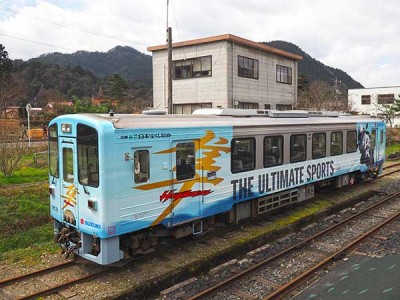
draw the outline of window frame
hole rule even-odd
[[[134,160],[134,183],[137,184],[141,184],[146,183],[150,181],[150,153],[148,149],[136,149],[133,154]],[[140,157],[140,153],[138,153],[138,161],[136,161],[136,156],[135,156],[137,152],[143,152],[147,153],[147,159],[146,157],[147,167],[147,172],[139,172],[141,171],[141,167],[138,171],[138,173],[137,174],[136,164],[137,162],[141,166],[140,160],[141,161]],[[148,179],[145,181],[141,181],[141,179],[139,176],[140,173],[143,173],[147,175],[147,177],[142,177]]]
[[[85,124],[79,123],[77,125],[77,155],[78,177],[78,182],[82,185],[96,188],[99,187],[100,183],[100,166],[99,160],[100,162],[99,151],[99,135],[97,129],[91,126]],[[82,139],[79,134],[80,130],[78,129],[82,126],[84,126],[90,128],[90,129],[95,131],[97,143],[95,147],[87,147],[85,151],[86,153],[86,160],[85,165],[88,169],[89,165],[89,154],[88,156],[89,149],[94,148],[96,149],[97,157],[95,161],[95,172],[92,173],[97,173],[97,181],[98,182],[94,181],[96,183],[89,182],[89,174],[87,174],[88,181],[87,183],[83,182],[83,177],[82,175],[84,174],[81,168],[84,167],[84,162],[81,161],[82,157],[80,148],[82,144],[81,145],[80,139]],[[90,156],[91,159],[94,156]],[[91,146],[95,146],[93,145],[88,145]]]
[[[290,137],[290,161],[291,163],[295,163],[305,161],[307,160],[307,134],[292,134]],[[297,136],[302,136],[305,138],[304,149],[304,159],[294,160],[293,159],[293,143],[292,139],[295,137],[299,137]]]
[[[263,140],[263,164],[264,168],[268,168],[276,166],[282,165],[284,160],[284,139],[283,135],[275,135],[273,136],[265,136]],[[280,146],[281,144],[280,153],[280,163],[274,163],[276,164],[266,166],[265,153],[266,147],[265,143],[267,138],[279,138],[281,141]]]
[[[68,147],[64,147],[62,148],[63,166],[63,181],[66,182],[70,183],[74,183],[75,178],[74,169],[74,153],[73,155],[74,150],[72,148]],[[72,175],[72,178],[69,178],[68,175]],[[69,158],[71,158],[71,162],[70,163]]]
[[[342,131],[334,131],[332,132],[331,133],[331,137],[330,152],[330,156],[335,156],[342,155],[344,151],[343,142],[344,144],[343,133]],[[333,151],[332,150],[333,145],[334,147],[333,142],[333,136],[334,134],[338,134],[339,132],[341,135],[341,151],[340,153],[332,154]]]
[[[191,140],[193,141],[184,141],[176,143],[175,160],[175,167],[176,165],[175,173],[175,177],[177,181],[182,182],[180,181],[192,180],[195,178],[196,174],[195,166],[196,158],[196,146],[195,141]],[[182,176],[187,174],[189,173],[184,173],[180,174],[180,171],[178,172],[178,159],[182,160],[182,158],[178,157],[178,151],[182,151],[178,149],[179,145],[183,145],[184,144],[192,144],[193,146],[193,152],[189,155],[193,155],[193,161],[194,159],[193,166],[193,170],[188,170],[192,172],[188,174],[193,173],[192,177],[183,177],[182,179]],[[187,169],[188,164],[190,167],[190,165],[185,159],[185,168]],[[179,164],[180,167],[182,165],[180,164]]]
[[[355,130],[349,130],[351,131],[347,131],[346,136],[346,153],[352,153],[356,152],[358,147],[357,140],[357,131]],[[354,146],[355,144],[354,150],[350,151],[349,148],[349,133],[354,133],[355,135],[355,140],[354,138],[355,143]]]
[[[212,55],[204,55],[206,56],[202,56],[184,59],[178,60],[173,61],[173,80],[180,80],[197,78],[206,77],[211,77],[212,75]],[[210,60],[209,65],[210,68],[206,70],[203,70],[203,59],[206,59],[204,58],[209,58]],[[194,71],[195,62],[196,63],[197,63],[200,62],[201,67],[201,71]],[[183,76],[185,69],[188,73],[187,77]],[[180,77],[177,76],[178,70],[179,70]],[[209,72],[206,75],[205,72]],[[195,72],[199,72],[197,73],[195,75]],[[176,68],[179,67],[180,69]]]
[[[256,164],[256,141],[254,137],[242,137],[240,138],[233,138],[231,141],[231,173],[233,174],[251,171],[254,170],[255,170]],[[236,141],[243,141],[245,140],[250,140],[252,143],[252,162],[251,160],[252,165],[253,165],[251,169],[247,169],[243,168],[242,170],[233,170],[233,161],[237,161],[233,159],[234,157],[234,146],[236,143]],[[244,161],[240,160],[242,164],[244,163],[242,162]]]
[[[284,66],[282,65],[276,64],[276,82],[279,83],[285,84],[292,85],[293,81],[293,72],[291,67]],[[284,75],[286,75],[286,79],[285,81]]]
[[[238,77],[253,79],[258,80],[259,78],[259,60],[257,59],[252,58],[240,55],[237,56],[237,61]],[[240,62],[242,59],[243,63],[241,64]],[[252,68],[250,68],[250,67],[250,62],[252,66]],[[245,71],[245,70],[247,70],[247,75]],[[246,67],[247,64],[247,69]]]
[[[361,105],[370,105],[371,103],[371,95],[361,95]]]
[[[312,134],[312,159],[316,159],[325,158],[327,153],[326,144],[326,132],[317,132]],[[323,135],[324,137],[324,152],[322,156],[315,156],[314,153],[314,136],[316,136],[317,135]]]
[[[49,132],[48,136],[49,152],[49,174],[55,178],[59,178],[60,174],[59,173],[59,150],[58,131],[58,127],[56,123],[55,123],[50,126],[49,127],[48,132]],[[53,174],[52,165],[52,160],[55,159],[55,171]],[[52,137],[52,129],[55,128],[55,131],[56,137]],[[55,151],[52,151],[52,146],[50,145],[54,145],[55,142]],[[53,159],[53,154],[55,156]]]

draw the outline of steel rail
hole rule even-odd
[[[70,260],[72,261],[69,261],[54,265],[50,267],[43,269],[35,271],[18,276],[0,281],[0,288],[5,286],[10,285],[24,279],[28,278],[45,274],[68,266],[74,264],[74,260]]]
[[[302,247],[306,244],[330,232],[339,227],[344,225],[357,218],[365,214],[379,206],[387,202],[396,197],[400,197],[400,192],[396,192],[398,193],[393,194],[352,216],[338,223],[333,225],[310,237],[278,253],[271,257],[266,259],[247,269],[242,272],[238,273],[231,277],[221,282],[216,285],[209,288],[189,298],[189,300],[200,299],[205,299],[208,297],[226,289],[233,284],[243,278],[258,270],[268,264],[289,253],[294,250],[298,249]]]
[[[96,273],[92,273],[81,277],[80,278],[71,280],[63,283],[38,292],[32,294],[19,297],[16,299],[21,300],[36,299],[40,297],[56,293],[57,292],[73,285],[87,281],[98,277],[109,271],[109,268],[106,269]]]
[[[280,299],[292,291],[309,278],[313,274],[317,271],[324,267],[329,263],[342,255],[347,253],[354,248],[359,244],[385,226],[389,224],[393,221],[400,216],[400,212],[398,212],[387,219],[350,243],[346,246],[339,250],[308,270],[287,283],[263,299],[263,300]]]

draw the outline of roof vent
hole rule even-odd
[[[310,111],[308,112],[310,117],[339,117],[339,112],[335,111]]]
[[[280,111],[274,110],[252,109],[234,109],[230,108],[222,109],[217,109],[208,108],[204,109],[198,109],[193,112],[194,115],[210,115],[223,116],[246,117],[260,117],[283,118],[308,118],[309,116],[308,111],[294,110]]]
[[[146,110],[142,111],[142,114],[145,115],[166,115],[167,113],[167,111],[163,110]]]
[[[112,118],[113,117],[115,113],[114,110],[111,109],[109,112],[109,114]]]

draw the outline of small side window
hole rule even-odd
[[[316,159],[325,157],[326,155],[326,134],[324,133],[314,133],[312,136],[312,159]]]
[[[73,150],[70,148],[63,148],[63,178],[65,182],[74,183],[74,179],[73,164],[74,166],[73,157]]]
[[[272,137],[265,137],[264,140],[264,166],[265,168],[274,166],[279,165],[281,165],[283,161],[283,137],[281,136],[274,136]]]
[[[292,135],[290,139],[290,159],[291,163],[299,162],[301,161],[305,161],[306,159],[307,147],[307,137],[304,133],[299,135]]]
[[[134,152],[134,179],[135,183],[141,183],[148,182],[150,178],[150,170],[149,151],[147,150],[138,150]]]
[[[188,142],[184,143],[178,143],[176,147],[176,180],[184,180],[191,179],[195,177],[195,146],[194,142]]]
[[[255,138],[242,138],[240,139],[233,139],[231,145],[231,172],[236,173],[254,170],[255,166]]]
[[[382,130],[380,130],[380,144],[383,145],[384,143],[384,131]]]
[[[371,148],[374,149],[376,144],[376,129],[373,129],[371,133]]]
[[[343,152],[343,133],[341,132],[332,132],[331,135],[331,156],[341,155]]]
[[[348,131],[347,134],[347,153],[352,153],[357,151],[357,132],[355,131]]]

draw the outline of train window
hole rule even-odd
[[[325,157],[326,155],[326,134],[324,133],[314,133],[312,136],[312,159],[316,159]]]
[[[49,172],[51,176],[59,178],[59,169],[58,164],[59,160],[58,153],[58,141],[57,124],[54,124],[49,127]]]
[[[373,149],[375,148],[376,140],[376,129],[373,129],[371,133],[371,148]]]
[[[150,170],[149,163],[149,151],[147,150],[136,150],[134,154],[134,179],[135,183],[140,183],[147,182],[149,181],[150,173],[149,175]]]
[[[81,124],[78,124],[77,128],[78,160],[78,176],[79,182],[83,185],[95,187],[99,187],[99,166],[98,143],[98,135],[97,130],[89,126]]]
[[[384,134],[383,130],[380,130],[380,144],[383,145],[384,143]]]
[[[74,182],[73,163],[73,150],[70,148],[63,148],[63,178],[65,182],[73,183]]]
[[[347,153],[352,153],[357,151],[357,132],[355,131],[348,131],[347,134]]]
[[[242,138],[240,139],[233,139],[231,145],[231,172],[236,173],[254,170],[255,166],[255,138]]]
[[[291,163],[297,162],[304,161],[306,160],[307,144],[307,137],[304,133],[299,135],[292,135],[290,139],[290,159]]]
[[[339,155],[343,153],[343,133],[341,132],[332,132],[331,135],[331,156],[334,156]]]
[[[264,167],[270,167],[278,165],[281,165],[283,161],[283,137],[281,136],[274,136],[270,137],[265,137],[264,140]]]
[[[195,174],[195,146],[194,142],[188,142],[184,143],[178,143],[176,147],[176,180],[183,180],[190,179],[194,178]]]

